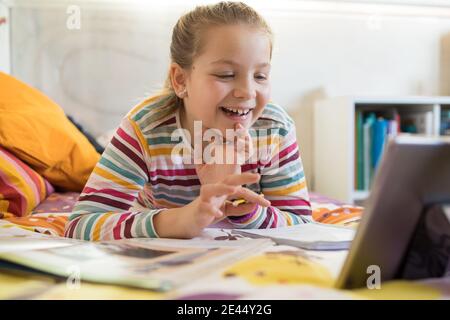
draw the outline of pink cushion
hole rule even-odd
[[[5,149],[0,146],[0,217],[18,216],[20,217],[29,215],[34,208],[50,194],[55,191],[53,186],[44,178],[26,164]]]

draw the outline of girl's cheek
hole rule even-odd
[[[259,105],[263,108],[270,100],[271,92],[271,88],[269,87],[261,91],[258,101],[258,105]]]
[[[271,84],[269,83],[264,87],[263,92],[263,96],[266,101],[270,100],[271,92]]]
[[[213,92],[217,95],[222,95],[229,91],[232,86],[226,83],[221,82],[217,82],[213,85],[212,92]]]
[[[200,90],[202,98],[204,99],[207,97],[213,99],[215,99],[226,91],[226,90],[223,85],[223,84],[212,82],[208,82],[201,86]]]

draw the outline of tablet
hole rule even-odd
[[[428,208],[446,204],[450,204],[450,139],[440,137],[434,138],[415,138],[399,136],[389,141],[374,180],[371,191],[363,216],[336,284],[338,288],[353,288],[366,287],[368,278],[374,268],[378,268],[381,282],[402,277],[405,261],[419,223]]]

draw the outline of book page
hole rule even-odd
[[[68,243],[67,239],[46,239],[47,247],[30,250],[6,252],[0,253],[0,259],[67,278],[75,268],[83,280],[96,282],[120,284],[164,291],[199,278],[205,274],[238,260],[259,252],[273,243],[269,240],[261,239],[244,239],[239,241],[187,240],[165,239],[127,239],[114,241],[94,242]],[[49,242],[62,243],[59,247]]]
[[[272,238],[283,239],[287,239],[302,242],[343,242],[352,241],[355,234],[355,230],[348,228],[325,226],[323,224],[313,223],[307,223],[293,226],[269,229],[236,229],[233,231],[242,234],[249,234]]]

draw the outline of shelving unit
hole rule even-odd
[[[349,97],[339,97],[322,100],[316,103],[314,113],[314,146],[313,175],[315,191],[324,195],[335,198],[348,203],[364,204],[364,200],[368,198],[370,190],[357,190],[355,183],[356,169],[356,140],[355,136],[356,128],[356,119],[357,109],[365,113],[370,111],[381,112],[396,108],[401,117],[413,113],[432,112],[432,128],[430,135],[435,136],[440,134],[441,124],[441,113],[450,110],[450,97],[401,97],[387,98]]]

